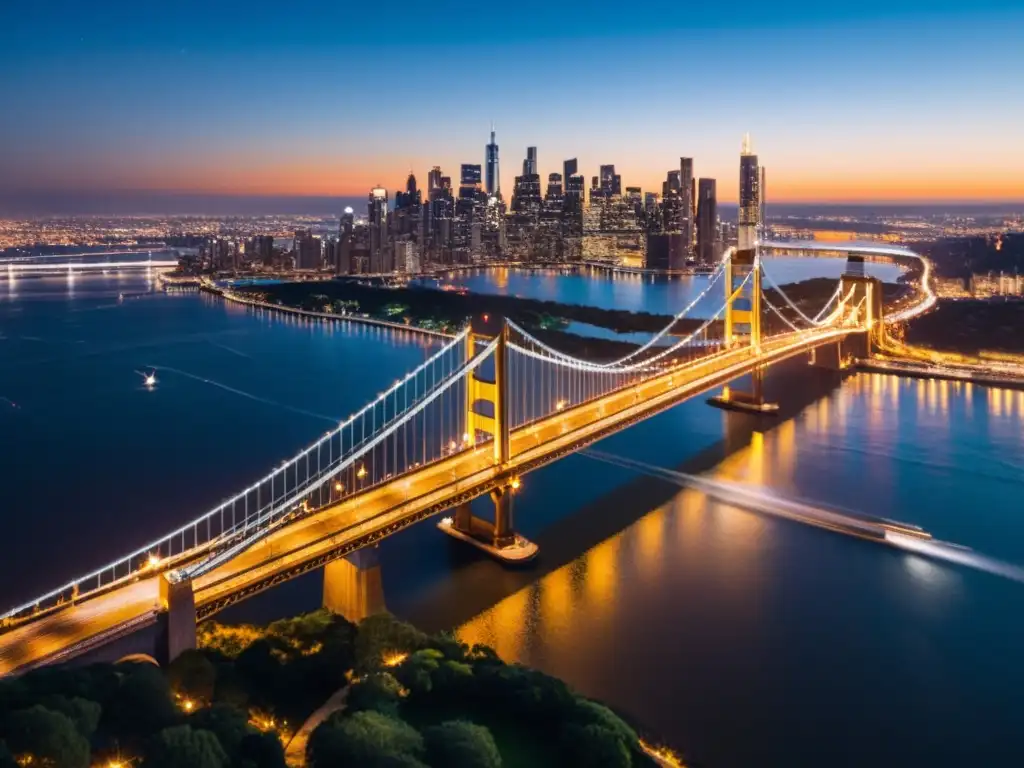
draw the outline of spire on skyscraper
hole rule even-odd
[[[753,154],[751,144],[751,140],[749,132],[744,134],[742,143],[741,154],[745,155],[749,155]]]

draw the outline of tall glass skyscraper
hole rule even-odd
[[[740,160],[740,182],[738,228],[738,249],[742,251],[755,249],[760,221],[761,189],[761,177],[758,165],[758,156],[752,152],[749,134],[744,137]]]
[[[486,145],[485,157],[486,165],[486,177],[485,190],[488,196],[500,196],[499,155],[499,148],[496,143],[495,132],[492,125],[490,136],[490,143]]]

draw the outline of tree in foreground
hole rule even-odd
[[[486,727],[464,721],[449,721],[426,729],[423,733],[426,746],[427,762],[436,768],[498,768],[502,765],[500,753],[491,733]]]
[[[167,669],[167,678],[174,695],[207,705],[213,699],[217,674],[215,666],[203,652],[195,649],[188,649],[171,662]]]
[[[146,752],[145,768],[226,768],[229,764],[228,757],[215,735],[205,730],[193,729],[189,724],[163,729],[153,740]]]
[[[627,746],[616,732],[599,725],[593,724],[583,726],[571,724],[563,732],[561,743],[565,765],[592,766],[606,768],[632,768],[632,758]]]
[[[346,700],[346,710],[351,713],[363,711],[375,711],[391,717],[398,717],[402,691],[402,686],[392,674],[385,672],[369,674],[358,682],[351,685]]]
[[[285,763],[284,749],[277,734],[272,732],[254,732],[247,735],[243,740],[239,748],[239,756],[236,765],[240,768],[285,768]]]
[[[422,737],[413,727],[404,722],[374,711],[363,711],[347,717],[337,713],[316,729],[310,738],[307,755],[312,768],[333,768],[344,765],[373,766],[382,766],[409,756],[418,761],[424,750]]]
[[[90,749],[88,741],[80,734],[73,721],[65,715],[37,705],[27,709],[10,713],[3,725],[3,736],[11,753],[16,757],[19,764],[52,766],[50,768],[88,768]]]

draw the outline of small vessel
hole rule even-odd
[[[135,371],[143,378],[144,384],[147,388],[152,388],[156,385],[157,381],[155,373],[155,370],[147,373],[143,371]]]
[[[124,299],[124,295],[123,293],[119,293],[118,299],[119,301],[123,301]]]

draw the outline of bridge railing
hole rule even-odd
[[[231,544],[282,516],[310,507],[333,503],[365,489],[389,473],[389,456],[372,453],[377,436],[427,399],[464,365],[468,327],[413,371],[325,435],[255,483],[192,521],[120,558],[0,615],[0,627],[8,627],[45,611],[58,608],[128,581],[159,573]],[[335,479],[341,468],[353,467],[349,484]],[[369,456],[374,460],[359,467],[352,465],[356,458]]]

